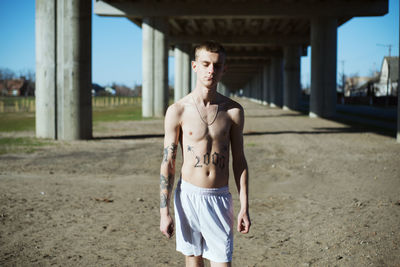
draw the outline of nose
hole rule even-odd
[[[215,66],[212,64],[210,64],[208,68],[208,72],[211,74],[213,74],[215,71]]]

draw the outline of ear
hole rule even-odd
[[[191,61],[191,65],[194,72],[197,72],[197,62],[195,61]]]

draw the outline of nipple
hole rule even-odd
[[[189,135],[192,135],[192,132],[190,130]]]

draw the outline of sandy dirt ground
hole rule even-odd
[[[300,113],[270,108],[244,100],[240,100],[245,109],[246,117],[244,144],[250,172],[250,210],[253,225],[248,235],[235,234],[234,266],[400,266],[400,144],[396,144],[395,139],[364,128],[354,127],[323,119],[312,119]],[[184,266],[184,257],[175,251],[175,239],[165,239],[159,231],[159,168],[162,157],[163,135],[163,120],[148,120],[99,124],[94,130],[95,139],[90,141],[56,142],[33,153],[0,155],[0,266]],[[240,206],[232,176],[230,183],[236,212]],[[35,133],[22,133],[31,136]]]

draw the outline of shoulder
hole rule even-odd
[[[179,123],[184,112],[186,107],[190,104],[191,98],[187,95],[169,106],[166,112],[165,119],[168,120],[179,120]]]
[[[179,103],[178,102],[171,104],[167,109],[166,113],[166,117],[171,116],[175,116],[180,115],[183,111],[183,106]]]
[[[231,118],[235,121],[243,119],[244,114],[244,110],[242,106],[237,102],[227,97],[223,96],[223,97],[227,99],[225,101],[226,109]]]

